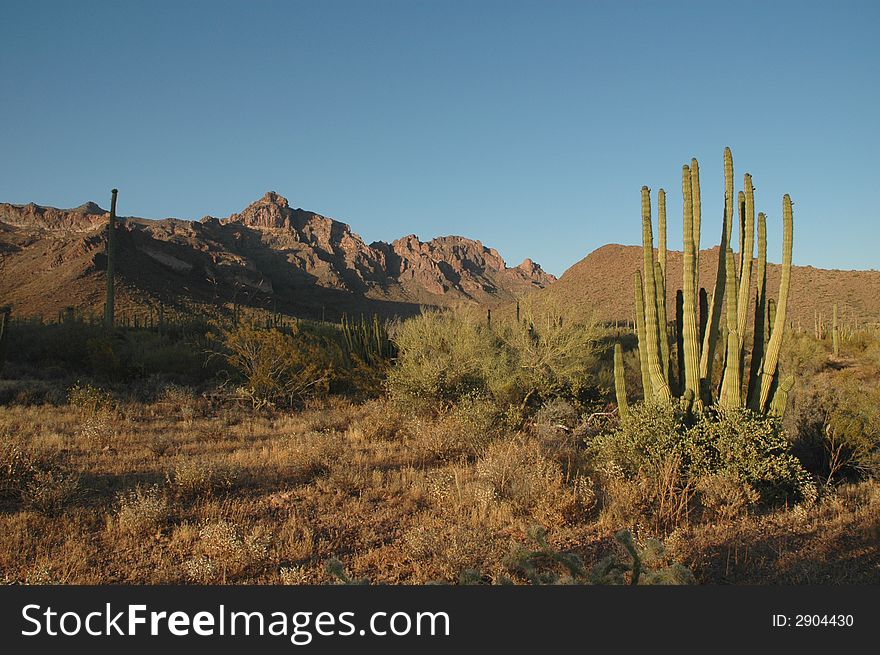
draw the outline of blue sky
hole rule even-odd
[[[0,47],[0,201],[74,207],[89,199],[108,207],[110,187],[120,187],[119,213],[149,217],[226,216],[273,189],[298,206],[345,221],[368,242],[417,233],[422,239],[458,233],[497,247],[511,265],[529,256],[557,275],[602,243],[639,243],[639,190],[643,184],[669,193],[670,247],[680,246],[681,164],[699,158],[703,184],[703,244],[716,244],[720,228],[723,146],[733,149],[738,187],[746,170],[754,175],[757,208],[769,214],[770,259],[779,261],[782,193],[790,193],[795,203],[795,263],[837,268],[877,268],[880,212],[871,198],[880,178],[880,44],[880,2],[524,2],[387,0],[336,2],[3,2]]]

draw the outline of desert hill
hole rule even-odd
[[[529,295],[536,307],[561,309],[567,315],[582,319],[592,316],[598,321],[620,321],[633,320],[634,304],[634,271],[642,269],[642,247],[611,244],[599,248],[571,267],[551,286]],[[863,322],[880,322],[880,271],[854,271],[821,269],[810,266],[793,266],[788,316],[794,323],[811,330],[817,313],[821,313],[824,321],[830,321],[833,304],[838,303],[842,319]],[[667,250],[667,306],[674,312],[676,291],[682,287],[682,252]],[[711,294],[716,274],[719,250],[717,246],[709,250],[702,250],[699,257],[700,283]],[[767,279],[769,297],[776,299],[780,280],[781,265],[769,263]]]
[[[413,234],[389,243],[377,242],[368,245],[343,222],[290,206],[286,198],[270,191],[240,212],[223,219],[208,216],[198,221],[128,217],[120,219],[117,307],[140,314],[146,306],[238,303],[304,317],[336,319],[344,313],[412,314],[422,306],[446,307],[471,304],[495,305],[556,280],[528,258],[517,267],[508,267],[498,252],[476,241],[457,236],[439,237],[423,243]],[[71,210],[33,205],[0,204],[0,298],[18,314],[52,316],[70,305],[86,312],[101,312],[106,264],[106,228],[108,213],[91,201]]]

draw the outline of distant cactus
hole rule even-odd
[[[9,331],[11,323],[11,307],[5,306],[0,308],[0,372],[2,372],[5,363]]]
[[[628,404],[626,395],[625,376],[621,343],[615,343],[614,348],[614,374],[615,390],[618,407],[618,412],[621,418],[625,418],[628,414]]]
[[[112,191],[110,215],[108,222],[107,251],[106,286],[106,295],[104,311],[104,325],[107,329],[114,327],[115,283],[115,265],[117,245],[116,228],[116,212],[117,196],[118,190],[114,188]]]
[[[838,313],[838,305],[834,303],[833,310],[832,337],[833,345],[833,355],[838,358],[840,354],[840,340],[839,336]]]

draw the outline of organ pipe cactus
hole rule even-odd
[[[754,188],[749,173],[744,176],[744,190],[735,195],[732,156],[727,147],[724,153],[724,208],[722,216],[721,245],[715,286],[710,298],[699,285],[700,206],[698,168],[696,160],[682,167],[683,221],[683,256],[682,289],[676,293],[675,337],[678,353],[679,380],[676,386],[682,408],[698,410],[714,402],[712,370],[719,338],[724,347],[724,362],[717,402],[722,409],[746,406],[763,413],[777,412],[787,393],[794,381],[778,380],[779,355],[785,327],[787,302],[790,286],[793,232],[792,206],[788,194],[783,198],[783,262],[778,300],[774,305],[767,296],[766,218],[762,212],[755,218]],[[668,343],[665,325],[665,305],[668,270],[666,266],[666,193],[658,193],[660,240],[658,261],[654,262],[649,189],[642,187],[642,234],[644,283],[638,271],[635,276],[636,320],[645,398],[671,399],[669,359],[661,346]],[[744,380],[749,307],[752,296],[753,270],[756,280],[753,340],[748,381]],[[731,245],[734,205],[738,211],[740,230],[740,258],[736,261]],[[757,230],[757,261],[754,257],[756,226]],[[726,308],[723,322],[722,307]]]

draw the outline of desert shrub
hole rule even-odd
[[[34,470],[24,488],[22,499],[25,505],[43,513],[52,515],[59,512],[76,497],[79,490],[79,475],[66,471],[58,467],[52,467]]]
[[[716,412],[707,412],[687,434],[688,438],[685,453],[689,475],[696,476],[724,473],[731,474],[752,486],[765,502],[803,499],[812,494],[810,476],[791,451],[791,443],[777,418],[759,414],[743,408]]]
[[[244,323],[234,328],[222,331],[219,336],[223,345],[222,357],[239,375],[243,383],[241,389],[256,407],[283,405],[287,406],[327,392],[334,373],[334,359],[331,343],[299,328],[297,324],[285,329],[262,329],[254,324]]]
[[[848,372],[840,372],[832,377],[800,390],[788,421],[794,426],[794,451],[808,469],[815,475],[828,483],[845,479],[880,475],[880,389],[876,384],[867,382]]]
[[[181,460],[171,471],[166,473],[166,484],[174,495],[181,498],[193,498],[210,494],[217,491],[229,490],[235,482],[233,475],[230,471],[190,459]]]
[[[142,487],[138,485],[135,489],[117,493],[115,512],[116,523],[122,532],[136,536],[146,535],[160,527],[167,517],[168,507],[167,499],[158,485]]]
[[[464,456],[474,457],[480,455],[488,445],[502,432],[503,418],[498,408],[493,402],[478,394],[464,395],[457,403],[442,406],[437,409],[414,414],[408,422],[407,429],[415,440],[417,445],[428,457],[448,460]]]
[[[82,383],[78,381],[73,386],[68,389],[68,403],[71,405],[80,409],[85,416],[93,416],[110,411],[114,406],[114,401],[112,395],[107,391],[88,383]]]
[[[785,373],[801,377],[813,375],[820,371],[827,366],[829,353],[827,347],[823,342],[819,341],[812,335],[805,332],[799,332],[785,331],[780,366]]]
[[[757,494],[765,502],[811,498],[814,493],[810,476],[791,451],[791,445],[778,419],[754,413],[746,409],[704,412],[695,422],[689,422],[675,405],[660,402],[634,406],[617,429],[598,435],[590,441],[589,448],[605,476],[605,486],[610,495],[606,502],[612,512],[624,512],[615,518],[631,517],[626,508],[639,508],[641,514],[654,514],[667,521],[674,521],[688,514],[690,501],[699,491],[698,482],[702,479],[720,475],[730,477],[747,486],[743,491],[747,499]],[[719,489],[710,489],[705,481],[701,488],[711,496]],[[716,499],[706,498],[710,506]]]
[[[206,520],[200,528],[198,541],[195,548],[194,556],[183,565],[185,570],[192,582],[203,583],[220,582],[225,584],[228,576],[240,574],[249,567],[262,562],[268,554],[268,539],[264,532],[256,528],[245,532],[236,524],[226,520]]]
[[[592,375],[596,345],[596,331],[593,327],[549,317],[529,325],[512,321],[499,321],[490,326],[474,317],[450,312],[428,312],[407,320],[398,326],[393,337],[398,353],[394,367],[389,374],[388,387],[393,397],[400,401],[415,403],[456,402],[465,396],[485,396],[501,407],[536,408],[547,400],[561,396],[579,402],[593,390]]]
[[[34,454],[17,441],[11,439],[5,434],[0,443],[0,498],[19,498],[37,468],[37,462]]]
[[[24,506],[49,515],[55,514],[76,498],[79,492],[80,476],[65,469],[57,457],[47,457],[36,452],[19,441],[8,437],[0,446],[0,498],[21,502]]]
[[[697,483],[696,490],[699,494],[701,503],[708,516],[719,519],[732,519],[748,512],[749,508],[760,500],[760,496],[750,484],[733,473],[719,473],[700,478]]]

